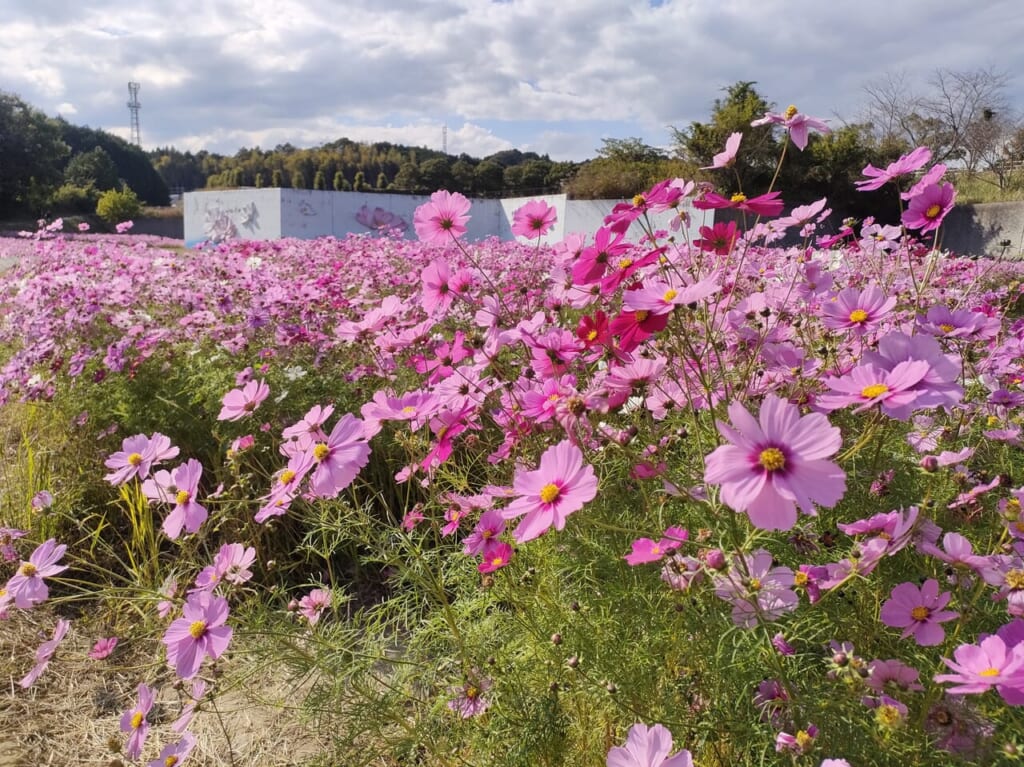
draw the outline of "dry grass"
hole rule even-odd
[[[121,647],[106,661],[92,661],[86,656],[95,638],[89,632],[86,619],[76,620],[49,667],[33,688],[24,691],[17,682],[33,665],[36,646],[50,635],[57,618],[50,609],[42,608],[31,611],[13,611],[10,619],[0,624],[0,767],[26,767],[40,765],[119,765],[125,761],[121,750],[126,736],[119,730],[120,715],[134,704],[138,683],[143,682],[158,690],[157,702],[149,718],[151,726],[141,761],[155,759],[163,746],[180,738],[169,726],[179,715],[186,696],[175,689],[173,671],[152,661],[153,655],[139,648]],[[235,651],[216,687],[228,690],[214,700],[215,707],[201,706],[189,728],[198,741],[188,763],[204,767],[280,767],[305,763],[329,748],[329,737],[319,734],[291,708],[273,702],[289,695],[286,680],[270,678],[241,680],[243,649]]]

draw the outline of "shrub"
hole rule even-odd
[[[142,211],[142,204],[133,191],[129,187],[124,187],[120,190],[109,190],[101,194],[96,205],[96,214],[111,227],[119,223],[131,220],[140,215]]]

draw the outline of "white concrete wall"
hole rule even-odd
[[[308,239],[331,235],[341,238],[350,233],[370,233],[392,226],[401,230],[407,238],[416,239],[413,220],[416,208],[429,201],[429,196],[377,193],[282,189],[275,188],[188,192],[184,195],[185,243],[190,246],[209,240],[232,238],[267,240],[288,237]],[[477,240],[495,236],[504,241],[516,240],[511,231],[514,211],[530,200],[542,199],[557,210],[557,221],[541,243],[550,244],[562,240],[566,234],[580,233],[589,237],[599,228],[618,200],[568,200],[564,194],[546,196],[497,199],[472,199],[466,239]],[[713,211],[696,211],[690,234],[695,237],[698,225],[711,223]],[[669,229],[670,213],[651,217],[655,228]],[[644,234],[640,224],[633,223],[626,237],[635,242]]]

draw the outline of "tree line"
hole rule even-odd
[[[593,158],[582,162],[558,162],[545,155],[511,149],[480,158],[385,142],[363,143],[344,138],[308,149],[282,143],[272,149],[244,148],[230,156],[165,147],[146,152],[109,133],[48,117],[11,94],[0,92],[0,215],[91,212],[101,192],[122,189],[150,205],[167,205],[169,192],[211,188],[263,187],[426,194],[442,188],[476,197],[521,196],[562,193],[578,199],[624,199],[669,176],[712,181],[722,192],[759,194],[773,184],[793,206],[827,196],[833,208],[848,216],[891,216],[898,203],[894,189],[873,195],[856,194],[853,185],[867,164],[883,167],[918,144],[931,146],[937,159],[960,172],[979,175],[1002,189],[1024,188],[1024,123],[1007,96],[1008,76],[990,68],[971,71],[937,70],[923,91],[914,91],[904,74],[892,74],[864,86],[865,105],[857,121],[832,120],[830,134],[812,133],[804,152],[789,147],[785,163],[777,165],[787,138],[778,125],[751,126],[751,122],[777,107],[762,96],[753,80],[733,83],[713,102],[709,119],[673,128],[670,147],[655,147],[638,138],[605,138]],[[741,150],[733,166],[724,170],[706,170],[734,132],[742,133]]]

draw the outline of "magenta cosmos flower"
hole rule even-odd
[[[197,532],[208,517],[208,510],[195,500],[203,470],[200,462],[195,459],[189,459],[186,463],[179,466],[171,472],[159,471],[154,474],[153,478],[143,483],[143,492],[148,498],[174,504],[172,509],[162,522],[162,530],[170,539],[175,540],[180,537],[183,529],[190,534]]]
[[[869,364],[857,366],[841,377],[826,377],[825,382],[832,391],[818,397],[815,404],[829,411],[853,405],[859,405],[854,412],[859,412],[879,404],[883,413],[897,420],[906,421],[910,419],[913,404],[922,392],[916,385],[932,370],[927,362],[920,360],[908,360],[898,364],[890,372]]]
[[[225,625],[229,612],[227,598],[214,596],[201,590],[190,595],[183,608],[183,617],[173,621],[166,631],[162,641],[167,647],[167,658],[180,678],[189,679],[195,676],[206,656],[216,659],[225,651],[232,637],[232,629]]]
[[[27,609],[48,599],[48,588],[43,579],[56,575],[66,570],[68,566],[57,564],[66,551],[67,545],[57,544],[54,539],[49,539],[37,547],[30,556],[28,561],[23,561],[14,575],[9,580],[6,587],[9,597],[18,609]]]
[[[662,725],[656,724],[650,727],[642,723],[636,723],[630,728],[625,745],[611,748],[607,756],[606,763],[607,767],[693,767],[692,757],[689,751],[684,749],[670,756],[673,745],[673,739],[669,730]]]
[[[919,588],[911,582],[904,582],[893,588],[890,599],[883,604],[880,611],[880,619],[886,626],[904,629],[900,638],[913,637],[919,646],[935,646],[941,644],[945,637],[944,630],[940,624],[960,617],[958,612],[942,610],[950,602],[951,592],[939,593],[939,583],[934,579],[929,579]]]
[[[909,200],[907,209],[903,213],[902,222],[907,228],[917,230],[922,234],[937,229],[945,217],[953,207],[956,195],[954,187],[948,183],[927,185],[919,194]]]
[[[539,239],[548,232],[557,220],[557,211],[555,207],[548,205],[544,200],[531,200],[513,212],[513,223],[511,229],[513,234],[531,239]]]
[[[217,417],[218,420],[237,421],[250,414],[269,396],[270,390],[268,386],[262,378],[258,381],[250,381],[242,388],[229,391],[222,400],[222,408]]]
[[[449,241],[449,237],[456,239],[466,233],[466,223],[469,218],[468,212],[471,206],[469,200],[459,193],[452,194],[445,190],[438,190],[431,195],[431,202],[419,206],[414,213],[414,228],[421,241],[428,244],[443,244]]]
[[[553,526],[558,530],[563,530],[568,515],[578,510],[596,496],[598,483],[592,467],[583,463],[583,456],[578,447],[566,440],[547,449],[541,457],[539,468],[533,471],[516,471],[513,483],[513,489],[517,496],[502,512],[504,519],[524,517],[512,534],[519,544],[536,538]]]
[[[805,514],[816,515],[814,503],[831,508],[845,494],[845,472],[829,459],[842,446],[839,428],[831,426],[824,415],[815,413],[800,417],[799,408],[774,395],[768,395],[763,402],[758,421],[738,402],[731,403],[728,410],[732,425],[718,421],[718,430],[729,443],[720,446],[705,459],[705,482],[721,485],[720,496],[723,502],[738,512],[745,512],[755,527],[768,530],[790,530],[796,522],[798,506]]]

